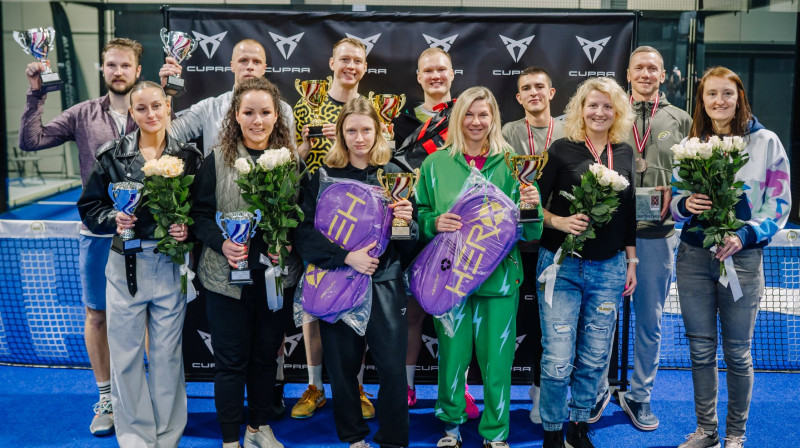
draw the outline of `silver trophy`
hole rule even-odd
[[[198,46],[198,40],[192,37],[188,33],[177,31],[169,31],[165,28],[161,28],[160,33],[161,39],[164,45],[163,49],[167,55],[173,57],[179,65],[185,60],[189,59]],[[168,77],[164,90],[166,94],[175,97],[179,96],[184,93],[185,89],[184,84],[185,81],[178,75],[173,75]]]
[[[58,73],[52,71],[47,61],[47,55],[51,51],[53,43],[55,39],[55,31],[52,26],[45,28],[32,28],[26,31],[13,31],[13,38],[23,49],[25,53],[31,55],[39,62],[44,63],[45,69],[40,73],[41,83],[40,91],[43,93],[60,90],[63,85],[62,81]]]
[[[114,202],[114,208],[118,211],[129,215],[133,215],[142,198],[142,194],[143,184],[136,182],[118,182],[109,184],[108,193]],[[115,235],[112,244],[112,250],[123,255],[129,255],[142,251],[140,239],[136,238],[135,233],[133,229],[125,229],[119,235]]]
[[[225,213],[217,211],[216,220],[218,226],[222,231],[223,237],[240,246],[246,246],[251,238],[255,235],[256,231],[257,225],[261,220],[262,215],[260,210],[255,210],[255,214],[245,211],[238,211]],[[245,285],[253,283],[251,272],[248,267],[247,259],[237,262],[237,268],[230,271],[229,282],[232,285]]]

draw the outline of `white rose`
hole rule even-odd
[[[163,173],[157,159],[153,159],[146,161],[142,169],[146,177],[159,176],[163,175]]]
[[[697,158],[704,159],[708,159],[712,156],[713,152],[713,146],[709,142],[705,143],[702,143],[698,146],[696,154]]]
[[[283,147],[273,151],[275,153],[276,161],[276,166],[280,166],[289,163],[291,160],[291,152],[287,148]]]
[[[249,159],[243,158],[239,158],[234,162],[234,167],[240,175],[249,174],[252,168]]]
[[[613,189],[616,191],[621,191],[625,189],[629,186],[629,183],[627,179],[622,176],[618,174],[616,174],[613,179],[611,184]]]
[[[272,170],[275,166],[275,161],[274,157],[270,153],[272,151],[266,151],[255,161],[263,170],[267,171]]]
[[[158,162],[162,172],[162,176],[169,178],[173,178],[183,174],[184,168],[184,162],[179,158],[172,156],[167,155],[160,158]]]
[[[715,135],[711,137],[710,137],[707,143],[711,144],[713,148],[713,146],[717,146],[719,145],[721,141],[719,137]]]
[[[590,170],[593,174],[597,178],[601,177],[602,173],[602,170],[604,166],[601,164],[595,163],[590,166]]]
[[[735,148],[740,151],[744,150],[746,146],[746,143],[744,139],[740,136],[736,136],[732,137],[732,143]]]
[[[733,142],[732,137],[726,136],[724,137],[723,137],[721,142],[718,147],[721,151],[726,152],[730,152],[733,147]]]

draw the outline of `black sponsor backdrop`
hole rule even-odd
[[[230,90],[233,84],[230,59],[234,44],[242,39],[253,38],[264,44],[268,64],[267,77],[279,87],[285,100],[292,105],[300,98],[294,87],[295,79],[320,79],[332,74],[328,65],[333,43],[349,35],[366,42],[368,69],[359,87],[360,93],[405,93],[410,103],[422,102],[422,92],[416,81],[416,61],[420,52],[431,46],[442,47],[451,54],[456,75],[451,89],[455,95],[473,85],[486,85],[497,97],[504,122],[521,118],[524,114],[515,99],[517,73],[529,65],[541,66],[550,73],[557,92],[552,104],[553,115],[561,115],[570,96],[581,82],[591,76],[613,76],[624,87],[627,60],[633,45],[636,19],[633,13],[605,14],[439,14],[292,12],[167,8],[166,12],[170,29],[187,32],[201,40],[198,49],[184,65],[187,93],[175,101],[176,110],[181,110],[200,100]],[[213,358],[205,342],[209,337],[202,295],[188,307],[184,332],[184,350],[187,378],[193,380],[210,379],[213,372]],[[528,315],[535,304],[533,291],[521,291],[517,335],[517,351],[513,375],[514,383],[530,383],[532,376]],[[436,356],[439,347],[429,318],[424,325],[423,343],[418,362],[417,383],[436,382]],[[293,328],[287,335],[285,372],[288,381],[306,381],[305,356],[301,331]],[[375,381],[377,376],[368,353],[365,380]],[[470,377],[479,378],[479,369],[471,368]]]

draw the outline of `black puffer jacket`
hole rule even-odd
[[[116,227],[114,203],[108,192],[109,184],[120,182],[131,181],[142,183],[145,177],[142,169],[145,161],[139,150],[139,130],[116,140],[110,141],[98,149],[94,166],[77,204],[79,213],[84,224],[95,234],[116,234]],[[202,153],[193,145],[177,141],[167,134],[165,147],[162,154],[178,157],[184,161],[184,175],[196,174],[203,159]],[[138,238],[145,239],[154,239],[156,224],[148,208],[140,205],[134,213],[137,219],[134,229]]]

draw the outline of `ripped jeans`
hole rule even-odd
[[[621,251],[608,260],[596,261],[567,256],[558,272],[551,305],[546,304],[544,294],[539,294],[539,304],[543,351],[542,361],[540,410],[544,431],[559,431],[571,408],[570,421],[587,422],[595,402],[597,390],[610,354],[609,349],[617,317],[618,303],[625,286],[626,272],[625,252]],[[553,263],[554,253],[541,247],[538,264],[537,275]],[[571,388],[571,400],[567,404],[567,393]],[[573,366],[577,350],[578,360]]]

